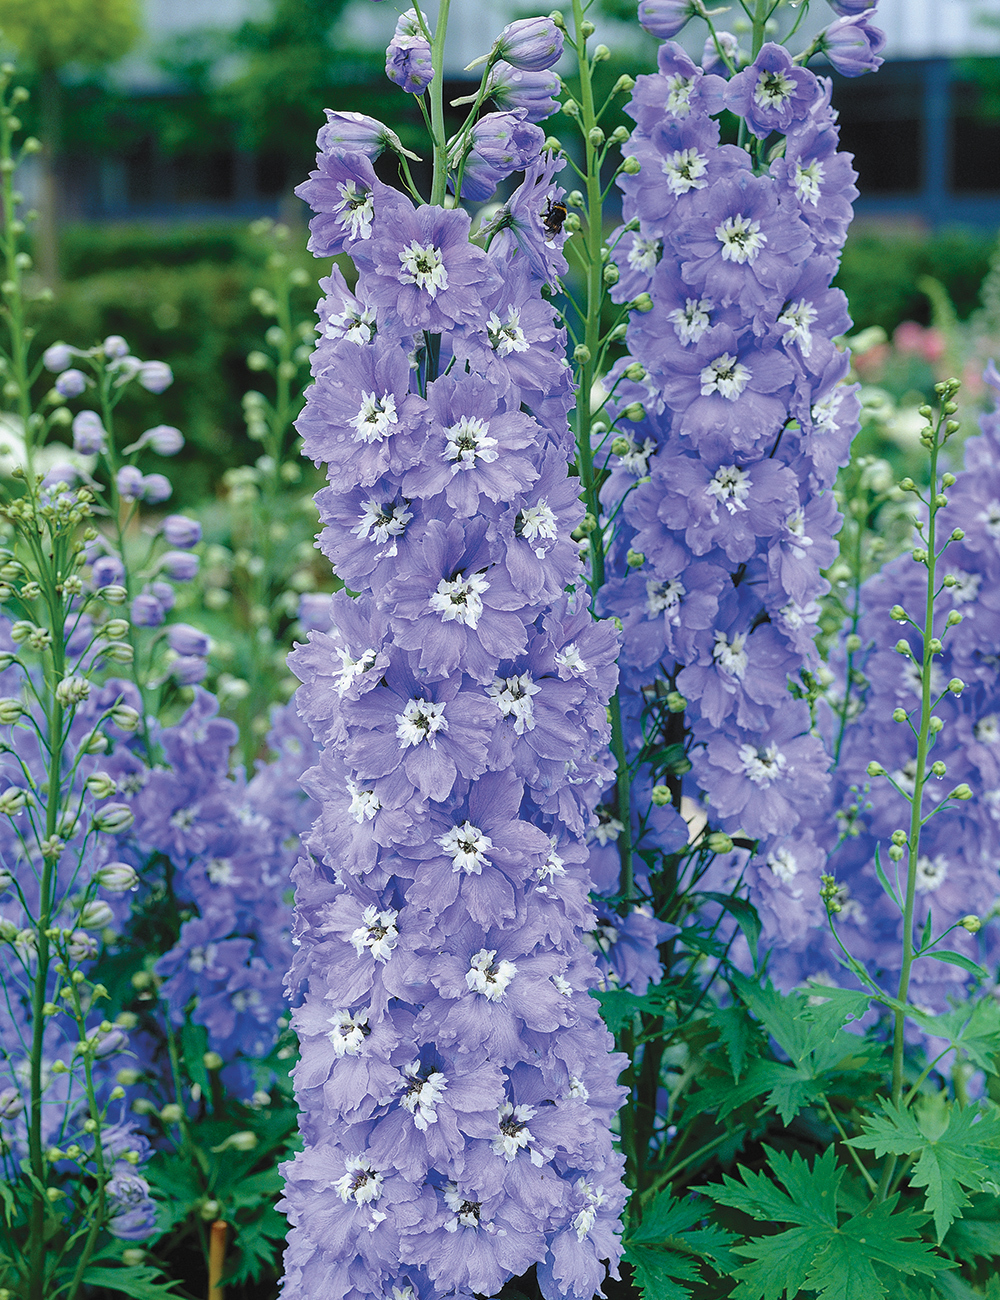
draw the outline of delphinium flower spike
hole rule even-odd
[[[479,244],[463,209],[415,203],[376,178],[367,156],[321,132],[318,169],[301,191],[315,209],[311,245],[316,254],[349,253],[360,274],[352,292],[338,273],[325,281],[312,388],[299,424],[308,457],[326,464],[330,484],[317,495],[324,527],[319,543],[348,589],[332,600],[332,629],[316,632],[289,660],[303,682],[298,705],[324,749],[305,786],[323,808],[296,871],[298,951],[289,981],[303,1056],[295,1074],[306,1150],[288,1167],[284,1206],[292,1220],[283,1295],[457,1297],[491,1293],[534,1265],[544,1296],[590,1300],[618,1259],[617,1221],[625,1196],[610,1133],[619,1064],[589,992],[598,976],[581,935],[593,926],[584,838],[608,771],[606,706],[616,681],[614,632],[571,594],[582,573],[572,533],[584,514],[567,471],[571,393],[563,332],[541,289],[566,265],[545,220],[558,164],[540,152],[542,133],[520,132],[517,157],[488,158],[473,122],[435,155],[451,159],[453,187],[492,185],[518,167],[527,175]],[[499,61],[537,75],[557,57],[550,20],[511,25],[486,58],[484,87]]]

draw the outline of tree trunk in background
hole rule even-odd
[[[39,93],[40,139],[42,147],[39,157],[39,218],[35,224],[36,238],[35,256],[36,268],[44,283],[55,290],[59,285],[59,186],[58,167],[61,136],[61,90],[56,69],[43,67],[40,74]]]

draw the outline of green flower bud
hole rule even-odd
[[[725,854],[731,852],[734,847],[733,841],[729,835],[723,832],[714,832],[709,834],[706,840],[706,845],[711,852],[718,854]]]
[[[932,654],[940,653],[943,649],[942,642],[937,638],[931,638],[928,648]]]
[[[646,371],[644,366],[638,362],[632,362],[624,371],[625,376],[630,380],[634,382],[640,382],[646,378]]]
[[[625,159],[622,165],[622,170],[629,175],[634,175],[640,172],[641,168],[641,164],[638,158],[633,155],[629,155]]]
[[[899,723],[905,722],[907,718],[907,713],[902,707],[898,707],[893,710],[892,717],[893,721]]]
[[[910,645],[905,639],[900,639],[896,644],[894,648],[900,654],[908,657],[912,656]]]
[[[166,1124],[172,1125],[179,1123],[182,1118],[184,1113],[180,1105],[173,1103],[168,1103],[160,1110],[159,1115],[160,1119]]]
[[[645,555],[630,548],[627,554],[627,563],[629,567],[638,568],[645,562]]]
[[[633,402],[626,406],[622,414],[627,419],[632,422],[638,422],[644,419],[646,413],[643,405],[638,402]]]
[[[889,856],[892,861],[898,862],[903,857],[904,853],[903,847],[894,844],[889,849]]]
[[[890,611],[890,616],[893,620],[901,622],[907,621],[908,616],[902,606],[895,604]]]
[[[897,829],[892,833],[891,840],[894,845],[905,845],[908,839],[906,831],[902,829]]]
[[[925,563],[928,557],[926,549],[921,548],[917,548],[912,551],[912,556],[913,560],[919,563]]]
[[[967,783],[960,783],[951,793],[948,797],[964,801],[971,799],[973,795],[971,790]]]
[[[950,535],[950,541],[960,541],[964,539],[965,535],[964,531],[960,528],[955,528]]]
[[[610,286],[616,284],[620,277],[620,273],[616,264],[610,263],[603,268],[602,278],[605,284]]]
[[[632,309],[645,313],[651,311],[653,307],[653,301],[651,297],[648,293],[641,293],[633,301],[630,305]]]
[[[947,770],[946,765],[942,760],[936,760],[931,767],[931,772],[936,778],[941,778],[945,775]]]
[[[845,647],[848,653],[856,653],[862,648],[862,642],[860,637],[855,633],[851,633],[845,639]]]
[[[982,928],[982,922],[980,918],[974,914],[968,914],[960,920],[959,925],[971,934],[977,933]]]
[[[956,610],[950,611],[946,620],[946,626],[951,627],[956,626],[963,621],[963,616]],[[937,645],[941,645],[939,641]]]
[[[933,735],[941,731],[945,725],[943,720],[939,717],[933,714],[929,720],[929,730]]]
[[[583,365],[587,364],[592,358],[592,354],[590,348],[585,344],[578,344],[574,349],[573,357],[576,362]]]
[[[682,713],[686,708],[688,702],[684,696],[676,691],[672,691],[667,694],[666,699],[668,710],[673,713]]]
[[[612,453],[620,457],[628,454],[632,448],[632,444],[630,440],[619,435],[612,441],[611,448]]]
[[[212,1071],[216,1071],[222,1068],[224,1061],[220,1054],[214,1051],[208,1051],[203,1054],[203,1063],[206,1069]]]
[[[868,764],[866,769],[867,773],[870,777],[878,777],[886,774],[885,768],[879,763],[873,760]]]
[[[668,805],[671,801],[671,793],[668,786],[661,784],[653,786],[651,793],[651,798],[654,805],[660,807]]]
[[[965,683],[960,679],[956,677],[949,681],[947,690],[956,695],[960,695],[964,689]]]
[[[128,599],[128,594],[125,587],[115,584],[111,584],[100,589],[99,594],[107,603],[115,605],[123,604]]]

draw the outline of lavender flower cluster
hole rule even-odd
[[[285,1207],[292,1221],[283,1294],[421,1297],[491,1295],[535,1263],[543,1296],[589,1300],[620,1256],[616,1224],[625,1196],[609,1126],[621,1098],[609,1039],[590,994],[598,975],[581,936],[594,925],[584,837],[608,774],[606,705],[616,683],[614,631],[565,590],[581,577],[578,550],[570,538],[583,513],[568,471],[571,386],[562,332],[541,288],[565,268],[557,239],[543,225],[556,164],[537,158],[495,222],[489,252],[471,242],[465,211],[414,204],[377,180],[368,156],[338,144],[339,129],[321,131],[318,169],[299,191],[314,207],[311,247],[318,256],[349,252],[360,274],[353,294],[337,270],[324,285],[314,383],[299,423],[308,456],[326,464],[330,486],[319,492],[323,550],[356,598],[337,592],[330,632],[316,632],[289,660],[300,678],[299,707],[323,749],[305,783],[323,809],[296,870],[298,950],[290,978],[303,1054],[295,1076],[306,1149],[286,1169]]]
[[[831,489],[857,427],[858,398],[843,382],[849,362],[833,341],[849,327],[844,295],[831,287],[856,193],[849,157],[839,151],[829,82],[794,64],[783,47],[766,43],[753,63],[727,81],[697,66],[677,44],[668,41],[659,49],[657,73],[638,78],[629,111],[638,124],[629,147],[641,169],[621,177],[625,225],[612,240],[620,300],[649,293],[651,309],[630,318],[627,358],[608,379],[616,408],[640,415],[633,434],[611,443],[611,473],[602,493],[609,518],[619,517],[612,550],[617,572],[606,588],[601,609],[623,620],[623,703],[637,745],[649,699],[663,697],[685,716],[693,786],[711,823],[758,842],[746,874],[752,897],[778,934],[788,925],[786,898],[803,900],[805,927],[823,856],[811,811],[823,816],[827,760],[804,701],[789,698],[789,684],[818,662],[813,636],[840,520]],[[720,143],[718,115],[724,108],[742,117],[754,138],[785,137],[770,166],[754,170],[749,150]]]

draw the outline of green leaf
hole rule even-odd
[[[676,1016],[667,1008],[677,994],[672,982],[649,987],[644,995],[639,996],[627,990],[616,989],[604,991],[592,990],[592,994],[600,1004],[601,1016],[612,1033],[619,1034],[625,1026],[630,1026],[635,1015],[641,1013],[664,1017],[667,1022],[665,1029],[673,1028],[677,1023]]]
[[[877,844],[875,850],[874,861],[877,877],[887,895],[891,898],[901,912],[903,911],[903,904],[899,896],[897,889],[890,883],[880,862],[880,845]]]
[[[664,1191],[645,1209],[640,1225],[625,1241],[625,1258],[633,1267],[636,1283],[642,1291],[644,1300],[686,1300],[692,1292],[682,1283],[703,1281],[700,1264],[705,1261],[717,1272],[729,1272],[736,1262],[728,1248],[736,1236],[714,1225],[699,1226],[709,1208],[704,1202],[687,1199],[680,1201]]]
[[[984,1110],[974,1106],[949,1108],[944,1128],[937,1134],[928,1131],[929,1124],[909,1110],[898,1110],[888,1099],[880,1098],[883,1113],[865,1119],[863,1134],[850,1140],[852,1147],[873,1150],[878,1157],[887,1154],[918,1156],[909,1176],[913,1186],[925,1188],[925,1207],[933,1216],[940,1244],[951,1224],[970,1203],[967,1191],[986,1191],[986,1183],[995,1179],[1000,1159],[1000,1114],[994,1109]]]
[[[988,979],[988,972],[981,966],[962,954],[949,950],[935,950],[919,954],[924,956],[959,967],[983,979]]]
[[[166,1281],[158,1268],[144,1265],[115,1268],[108,1268],[91,1265],[85,1270],[83,1280],[86,1284],[99,1287],[131,1297],[136,1300],[177,1300],[176,1286],[181,1283]]]
[[[962,1002],[942,1015],[932,1015],[909,1008],[909,1014],[929,1035],[947,1039],[950,1043],[963,1051],[974,1064],[991,1073],[997,1073],[997,1057],[1000,1053],[1000,1005],[992,995],[987,995],[974,1002]]]
[[[729,1060],[733,1079],[738,1083],[749,1057],[756,1054],[757,1038],[754,1026],[741,1004],[735,1004],[729,1007],[718,1007],[713,1009],[710,1018],[712,1024],[718,1028],[721,1040]]]
[[[796,1226],[734,1247],[733,1252],[750,1260],[732,1273],[738,1283],[731,1300],[794,1300],[802,1289],[817,1291],[821,1300],[879,1300],[888,1294],[875,1266],[906,1275],[932,1275],[952,1266],[917,1238],[923,1217],[910,1210],[895,1213],[898,1194],[842,1221],[837,1203],[844,1170],[830,1149],[810,1167],[799,1154],[766,1153],[775,1180],[739,1166],[742,1183],[726,1175],[722,1184],[696,1189],[767,1224],[786,1223]]]
[[[700,896],[714,902],[730,913],[745,936],[756,968],[758,961],[758,944],[761,932],[761,923],[755,908],[744,899],[724,894],[707,891],[703,891]]]
[[[269,1205],[263,1213],[250,1222],[239,1221],[233,1240],[235,1257],[225,1279],[226,1284],[237,1284],[257,1281],[265,1271],[275,1272],[284,1244],[288,1225],[284,1217]]]

